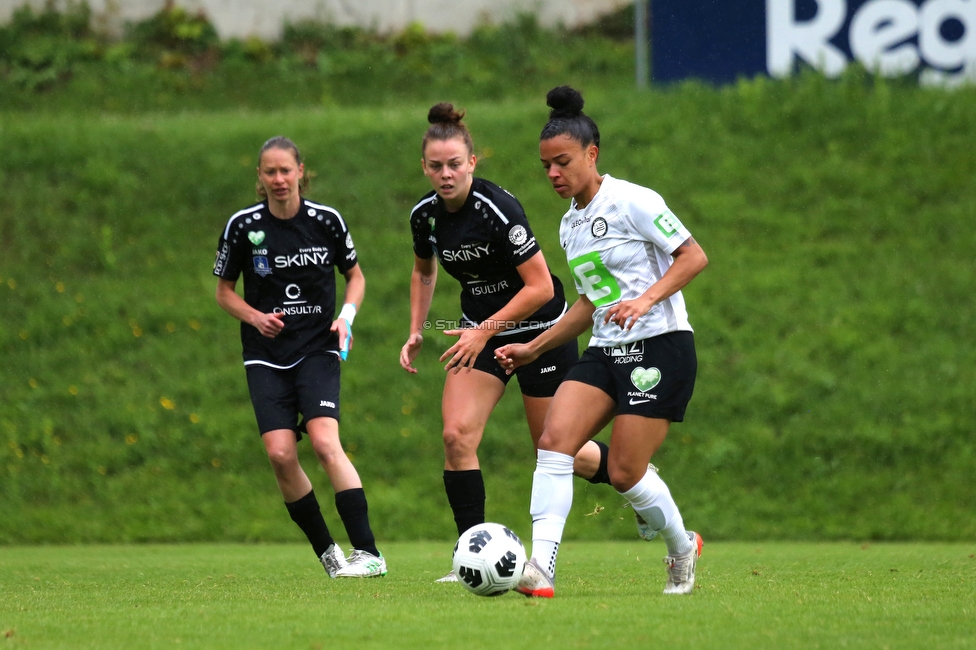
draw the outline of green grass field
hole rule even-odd
[[[382,546],[391,568],[386,578],[357,581],[329,580],[304,545],[183,545],[6,547],[0,554],[0,648],[424,648],[655,647],[726,648],[971,648],[976,641],[976,544],[714,543],[706,541],[694,596],[663,597],[663,544],[638,542],[567,542],[561,553],[556,599],[549,601],[527,600],[513,593],[492,600],[469,595],[459,586],[432,583],[449,566],[450,543],[400,542]]]

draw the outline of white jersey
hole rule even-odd
[[[562,219],[559,234],[578,293],[587,297],[596,307],[589,347],[616,346],[675,331],[691,331],[684,300],[680,291],[657,304],[628,331],[611,322],[604,325],[606,312],[619,302],[638,298],[663,276],[673,262],[671,253],[692,235],[668,208],[661,196],[650,189],[604,175],[599,191],[585,208],[578,210],[574,201]]]

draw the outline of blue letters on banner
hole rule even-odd
[[[762,74],[785,78],[804,66],[813,67],[829,77],[839,76],[850,63],[857,62],[873,73],[889,77],[917,74],[922,84],[951,85],[976,80],[976,0],[652,0],[651,11],[652,78],[658,84],[693,78],[722,83]]]

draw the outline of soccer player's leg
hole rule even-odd
[[[615,489],[630,502],[634,510],[647,525],[664,539],[669,552],[665,560],[668,569],[668,577],[664,593],[690,593],[694,586],[696,561],[701,549],[701,537],[696,533],[686,531],[681,514],[667,486],[647,462],[664,440],[670,426],[669,420],[631,415],[618,415],[614,423],[610,448],[610,475]]]
[[[333,353],[308,356],[295,370],[295,387],[296,397],[313,450],[320,464],[325,471],[334,490],[336,507],[353,548],[353,556],[358,562],[347,561],[340,552],[334,551],[321,559],[328,572],[335,577],[366,577],[386,574],[385,562],[376,547],[373,533],[369,523],[367,502],[359,475],[344,451],[339,437],[340,363]]]
[[[444,481],[448,499],[453,512],[458,535],[474,525],[484,522],[485,492],[477,452],[489,416],[504,393],[505,383],[497,377],[479,370],[463,370],[456,374],[448,372],[442,397],[443,440],[445,456]]]
[[[458,536],[472,526],[485,522],[485,506],[486,496],[483,477],[477,455],[477,451],[489,416],[504,393],[506,382],[495,374],[476,369],[447,374],[442,400],[443,436],[445,463],[443,478],[446,495],[453,514]],[[451,571],[436,582],[457,582],[456,575]]]
[[[610,484],[608,469],[608,461],[609,449],[606,444],[598,441],[590,440],[575,454],[573,473],[593,484]],[[542,434],[545,417],[548,412],[552,398],[531,396],[523,392],[523,401],[526,415],[535,448],[538,449],[538,441]],[[612,418],[611,412],[602,424],[598,427],[597,431],[601,430]]]
[[[299,463],[297,448],[298,435],[296,397],[296,372],[275,370],[261,365],[247,367],[247,382],[259,430],[279,488],[290,516],[303,532],[329,576],[334,577],[337,570],[344,565],[345,559],[332,538],[309,480]]]
[[[290,517],[306,536],[314,551],[330,577],[335,577],[336,572],[345,564],[345,559],[335,543],[323,518],[320,507],[310,481],[299,463],[295,433],[292,429],[279,429],[266,432],[261,437]]]
[[[538,442],[542,434],[546,415],[553,397],[563,381],[579,360],[577,344],[574,340],[545,352],[530,364],[517,368],[515,372],[522,394],[526,417],[533,443],[534,449],[538,450]],[[590,440],[575,454],[574,465],[574,474],[593,484],[610,484],[607,468],[608,448],[605,443]],[[613,415],[608,414],[604,427]]]
[[[601,428],[614,409],[615,403],[605,391],[578,381],[567,380],[561,384],[553,399],[539,442],[537,465],[533,478],[530,512],[533,520],[532,547],[530,566],[524,573],[517,590],[528,596],[553,597],[556,559],[566,519],[572,505],[574,456]]]
[[[359,475],[343,449],[339,438],[338,421],[329,417],[316,417],[306,423],[310,441],[317,458],[328,476],[334,490],[336,507],[353,548],[352,554],[346,564],[337,570],[335,577],[369,577],[386,574],[385,561],[376,546],[368,515],[368,505]]]
[[[653,541],[657,536],[657,530],[654,529],[651,524],[642,518],[640,514],[635,511],[636,523],[639,537],[647,541]],[[648,470],[656,473],[660,473],[657,467],[651,463],[648,463]]]

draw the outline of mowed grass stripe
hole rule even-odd
[[[328,580],[305,545],[250,545],[216,544],[124,546],[8,547],[0,554],[0,647],[273,648],[605,647],[614,648],[667,644],[712,648],[778,647],[965,648],[976,642],[976,544],[710,543],[706,542],[693,597],[663,597],[663,544],[636,542],[569,542],[562,548],[555,600],[527,600],[515,594],[489,599],[469,595],[459,586],[432,583],[449,567],[451,544],[413,541],[383,545],[391,570],[387,578],[356,581]]]

